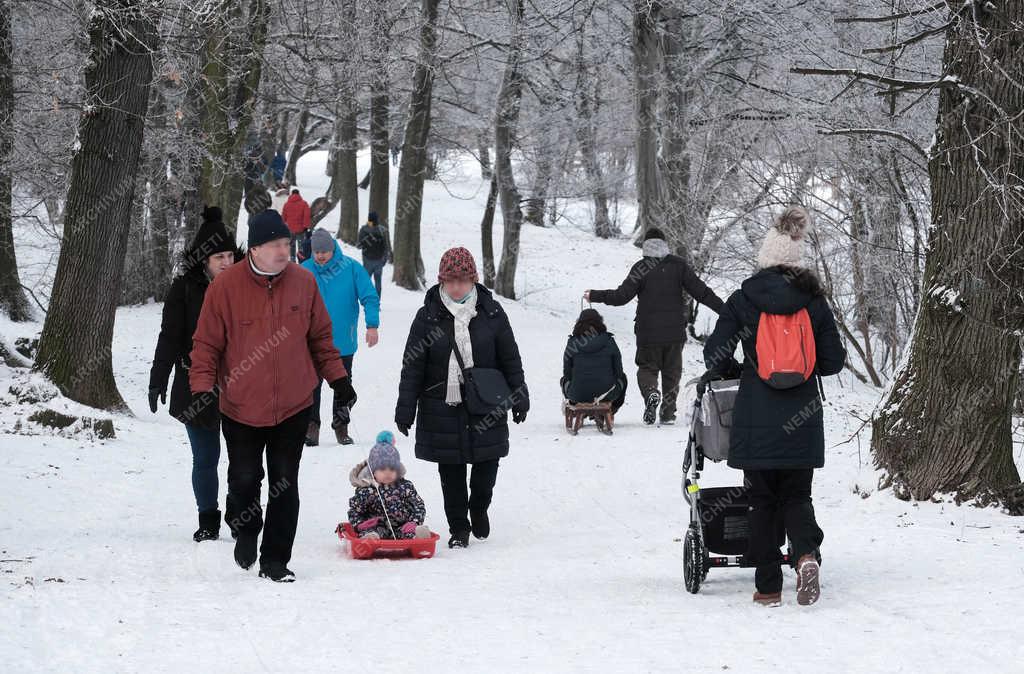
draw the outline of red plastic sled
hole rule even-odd
[[[430,558],[435,554],[436,544],[440,537],[437,533],[431,531],[431,537],[426,539],[401,539],[397,540],[381,539],[361,539],[349,522],[338,523],[336,531],[340,540],[349,544],[351,554],[354,559],[369,559],[376,556],[389,557],[399,557],[410,556],[414,558]]]

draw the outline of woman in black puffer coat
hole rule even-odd
[[[582,311],[567,342],[563,357],[563,373],[561,384],[563,394],[570,403],[600,401],[611,401],[613,415],[624,404],[627,381],[622,365],[621,353],[612,334],[608,332],[600,313],[590,307]]]
[[[513,395],[512,416],[515,423],[523,422],[529,409],[529,398],[518,348],[507,315],[485,287],[477,283],[476,267],[470,252],[463,247],[448,250],[441,259],[438,285],[430,288],[413,322],[406,345],[395,415],[396,426],[405,436],[416,420],[416,458],[437,463],[451,536],[449,547],[467,547],[470,532],[480,540],[490,535],[488,512],[500,459],[509,453],[509,436],[506,415],[482,417],[470,416],[462,401],[465,390],[453,352],[453,337],[467,368],[474,366],[501,370]],[[467,464],[473,465],[467,490]]]
[[[705,363],[713,375],[730,366],[735,348],[739,343],[745,356],[732,418],[728,465],[743,470],[749,503],[749,548],[746,561],[756,566],[754,602],[771,605],[780,603],[783,580],[776,527],[780,519],[784,524],[798,571],[797,598],[799,604],[815,603],[819,595],[819,549],[824,535],[817,523],[811,497],[813,472],[824,465],[823,405],[819,393],[820,377],[837,374],[844,368],[846,353],[820,281],[804,261],[809,216],[802,207],[789,207],[768,232],[758,254],[758,271],[730,296],[704,346]],[[761,315],[794,315],[804,310],[808,313],[816,353],[815,368],[811,378],[791,388],[779,389],[768,385],[757,373],[757,343]]]
[[[242,258],[242,253],[222,222],[220,208],[204,208],[203,221],[194,240],[182,255],[182,273],[173,280],[164,303],[161,326],[150,374],[149,401],[151,411],[155,414],[159,402],[165,402],[170,373],[174,372],[169,413],[185,425],[193,453],[192,484],[198,509],[199,528],[193,536],[196,542],[215,539],[219,536],[218,482],[217,469],[220,452],[220,420],[217,397],[211,395],[191,396],[188,377],[192,340],[207,288],[213,277]]]

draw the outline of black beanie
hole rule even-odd
[[[203,210],[203,222],[210,222],[219,223],[223,222],[222,211],[219,207],[213,206],[205,206]]]
[[[665,240],[665,237],[661,230],[657,228],[651,228],[646,231],[643,238],[643,241],[646,241],[650,239],[658,239]]]
[[[225,226],[219,219],[207,219],[208,215],[215,215],[212,211],[220,213],[220,209],[213,207],[204,209],[204,221],[200,226],[188,249],[184,253],[183,259],[186,269],[191,269],[203,263],[214,254],[225,252],[235,252],[237,248],[234,237],[230,235]]]
[[[380,221],[376,211],[370,211],[368,214],[368,221],[376,224]]]
[[[268,209],[253,216],[249,221],[248,248],[259,246],[274,240],[283,238],[290,239],[291,233],[278,212],[272,209]]]

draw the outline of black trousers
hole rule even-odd
[[[336,429],[340,426],[347,426],[350,422],[350,405],[341,405],[338,400],[337,394],[334,394],[332,402],[332,421],[331,426]],[[320,411],[322,398],[321,391],[324,380],[319,380],[317,387],[313,390],[313,403],[310,420],[317,423],[318,427],[321,423],[321,416]],[[352,370],[354,353],[346,356],[342,356],[342,361],[347,373],[352,377]]]
[[[446,516],[449,526],[450,533],[467,532],[471,530],[468,512],[485,512],[491,503],[499,462],[496,460],[474,463],[469,474],[469,485],[467,490],[467,464],[438,464]]]
[[[644,405],[652,392],[658,390],[659,374],[661,379],[661,387],[662,401],[660,406],[659,415],[662,420],[675,419],[677,400],[682,371],[682,353],[684,342],[668,344],[637,346],[635,362],[638,368],[637,379]]]
[[[307,408],[273,427],[252,427],[224,416],[222,423],[228,454],[228,489],[232,496],[227,517],[239,534],[257,536],[263,529],[263,538],[260,550],[260,565],[275,562],[286,564],[290,561],[299,512],[298,475],[304,440],[311,409]],[[263,460],[265,448],[269,491],[265,526],[260,498],[262,481],[264,477]]]
[[[748,516],[750,533],[747,560],[756,566],[755,585],[759,593],[772,593],[781,592],[783,580],[781,566],[782,556],[778,546],[778,521],[782,519],[795,561],[806,554],[816,554],[825,536],[816,521],[811,496],[813,468],[801,469],[743,470],[748,491],[749,507]]]

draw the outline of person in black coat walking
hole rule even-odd
[[[149,389],[149,407],[156,414],[158,402],[167,403],[167,387],[172,369],[174,373],[169,409],[169,413],[185,425],[193,453],[192,484],[198,510],[199,527],[193,536],[196,542],[218,538],[221,516],[218,506],[218,482],[217,469],[220,452],[220,417],[216,395],[192,397],[189,385],[190,354],[195,330],[207,287],[216,275],[242,258],[242,253],[223,223],[220,208],[208,207],[203,211],[203,221],[193,241],[182,256],[182,273],[173,280],[164,303],[161,326],[150,374]]]
[[[500,459],[509,453],[509,435],[506,415],[471,416],[463,403],[465,393],[464,378],[453,351],[453,339],[466,366],[501,370],[511,391],[513,422],[523,423],[529,409],[529,398],[519,351],[507,314],[484,286],[477,283],[477,270],[471,253],[464,248],[452,248],[442,256],[437,284],[429,289],[411,327],[404,354],[395,419],[399,431],[406,435],[416,421],[415,455],[420,459],[437,463],[451,536],[449,547],[467,547],[470,533],[483,540],[490,532],[488,513]],[[468,491],[466,481],[468,464],[472,464]]]
[[[782,577],[776,527],[781,516],[797,562],[799,603],[813,603],[818,597],[818,549],[824,536],[815,519],[811,498],[812,471],[824,465],[824,438],[822,400],[819,394],[820,377],[840,373],[847,356],[819,279],[804,263],[805,239],[810,217],[802,207],[790,207],[779,217],[767,235],[758,255],[758,271],[729,297],[704,348],[705,362],[712,376],[729,366],[738,342],[745,356],[732,421],[728,466],[743,470],[749,498],[750,543],[747,559],[755,565],[755,602],[771,604],[781,600]],[[757,373],[757,335],[762,314],[794,314],[806,308],[813,333],[816,356],[815,374],[793,388],[778,389],[768,385]]]
[[[582,311],[567,342],[563,357],[563,375],[560,382],[563,394],[570,403],[602,401],[611,401],[613,415],[621,407],[625,400],[627,381],[622,365],[621,354],[612,334],[608,332],[600,313],[591,308]],[[603,425],[603,417],[598,417],[598,424]]]
[[[363,266],[372,278],[379,298],[381,296],[382,274],[384,268],[391,256],[391,247],[388,230],[379,223],[378,215],[374,210],[368,213],[367,223],[362,226],[358,232],[356,245],[362,252]]]
[[[643,244],[643,258],[633,265],[625,280],[615,290],[589,290],[584,293],[585,300],[616,306],[624,305],[636,297],[638,301],[635,322],[637,379],[645,405],[644,423],[653,425],[660,402],[660,420],[662,424],[673,424],[676,416],[676,403],[682,371],[682,349],[685,342],[689,297],[717,312],[722,308],[722,301],[693,271],[683,258],[670,253],[665,237],[659,229],[651,228],[645,234]],[[659,373],[662,386],[660,392],[658,386]]]

